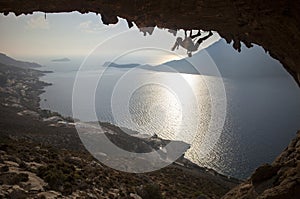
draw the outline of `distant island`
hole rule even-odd
[[[60,59],[56,59],[50,60],[53,62],[67,62],[72,61],[68,58],[62,58]]]
[[[119,64],[112,62],[106,62],[102,65],[106,67],[122,68],[133,68],[138,66],[141,64]]]

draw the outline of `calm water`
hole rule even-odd
[[[162,72],[143,69],[122,68],[112,67],[105,71],[100,67],[81,71],[82,83],[87,88],[101,76],[95,94],[95,109],[99,121],[106,121],[137,130],[143,134],[156,134],[163,138],[182,140],[191,144],[191,148],[186,154],[187,158],[200,165],[212,168],[222,173],[240,178],[247,178],[255,168],[263,163],[270,162],[283,150],[294,136],[299,127],[300,111],[300,93],[298,88],[291,78],[282,69],[279,63],[265,54],[261,48],[256,47],[241,54],[238,54],[222,42],[211,47],[207,51],[215,62],[218,67],[224,66],[219,71],[226,77],[222,78],[214,76],[184,73]],[[63,114],[72,116],[72,91],[75,78],[81,59],[72,58],[70,62],[43,62],[48,67],[42,68],[55,71],[41,78],[43,80],[54,84],[44,89],[47,91],[41,95],[41,107],[59,112]],[[225,122],[216,145],[212,145],[208,154],[203,155],[204,146],[210,146],[210,141],[206,137],[213,137],[214,132],[208,131],[212,117],[217,125],[222,122],[222,112],[213,116],[213,110],[222,111],[224,107],[225,113]],[[219,89],[216,82],[223,82],[226,95],[212,97],[213,92]],[[253,56],[258,57],[259,64],[255,63],[253,67],[246,64],[245,59],[253,60]],[[262,65],[274,68],[275,73],[264,73],[269,68],[263,69],[258,67]],[[240,73],[236,74],[232,72],[233,65],[240,65]],[[88,111],[86,107],[81,107],[83,112]],[[256,71],[259,71],[262,76],[256,75]],[[91,120],[88,117],[79,119]],[[202,57],[195,55],[193,59]],[[84,95],[81,100],[86,100]]]

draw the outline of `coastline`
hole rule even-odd
[[[82,159],[93,159],[83,146],[74,127],[74,121],[70,118],[64,118],[58,113],[40,109],[39,104],[40,99],[39,96],[44,91],[42,89],[49,84],[38,80],[44,73],[33,69],[22,69],[15,67],[1,65],[1,72],[6,71],[7,80],[5,84],[1,85],[1,106],[0,104],[1,112],[1,136],[16,143],[24,144],[21,143],[37,144],[42,148],[53,147],[60,150],[57,154],[63,158],[61,151],[65,151],[70,154],[77,153],[84,154]],[[217,198],[223,195],[234,186],[242,181],[219,174],[215,170],[200,167],[184,158],[181,158],[166,168],[146,174],[138,174],[144,176],[159,175],[165,176],[164,181],[173,186],[169,191],[162,191],[163,195],[174,194],[171,190],[181,190],[180,194],[183,197],[189,197],[193,194],[201,189],[201,194],[209,198]],[[204,187],[200,187],[198,182],[185,191],[179,188],[192,179],[195,182],[201,181]],[[119,174],[127,177],[136,176],[137,174],[130,174],[113,170],[101,164],[97,163],[110,172]],[[113,125],[105,123],[100,123],[115,132],[117,132],[119,128]],[[75,193],[75,187],[72,193],[62,190],[59,194],[67,195]],[[162,182],[155,178],[152,183],[157,183],[161,190]],[[171,176],[176,175],[176,171],[182,174],[182,176],[178,176],[173,180]],[[214,187],[214,190],[206,190],[208,185]],[[131,194],[138,194],[137,187]],[[6,85],[7,82],[11,82],[10,86]],[[11,76],[7,75],[7,70]],[[177,177],[184,178],[179,180]],[[59,191],[58,188],[53,191]],[[13,95],[13,98],[8,97]],[[193,193],[190,191],[194,189]]]
[[[222,177],[222,178],[231,180],[235,182],[239,183],[243,181],[243,179],[236,178],[225,174],[223,174],[213,169],[214,168],[202,167],[200,166],[195,163],[184,157],[184,153],[182,156],[175,161],[172,165],[176,165],[182,167],[193,170],[193,169],[198,170],[204,172],[208,172],[212,174],[213,175]],[[46,117],[47,122],[51,123],[51,119],[54,122],[58,122],[55,124],[56,123],[49,124],[52,126],[75,126],[76,122],[75,121],[79,122],[81,121],[75,119],[70,116],[64,116],[57,112],[53,112],[53,111],[46,109],[48,110],[43,110],[42,109],[43,113],[48,113],[45,115],[56,116],[52,118],[50,116],[48,120]],[[97,122],[102,128],[106,128],[113,131],[113,132],[118,134],[120,136],[124,136],[124,135],[123,131],[119,128],[125,129],[124,128],[129,132],[133,133],[134,134],[138,134],[140,133],[130,129],[128,129],[125,127],[120,127],[108,122],[97,121],[99,122]],[[130,151],[129,147],[126,149],[125,143],[117,139],[114,143],[119,146],[123,149]],[[155,139],[156,138],[162,142],[169,142],[169,140],[164,140],[154,135]],[[126,136],[127,140],[128,139],[138,140],[135,136]],[[143,140],[147,142],[147,140],[141,138],[142,142]],[[156,148],[152,146],[154,151],[157,147]],[[143,151],[135,151],[140,153]],[[151,142],[146,144],[151,145]],[[89,123],[95,123],[93,122],[86,122]],[[134,141],[132,141],[132,142],[134,145]],[[51,71],[46,71],[49,72],[53,72]],[[63,120],[64,121],[59,121],[59,120]],[[114,138],[109,138],[112,139]]]

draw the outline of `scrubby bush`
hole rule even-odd
[[[28,179],[28,174],[24,173],[19,173],[19,174],[12,172],[6,172],[8,173],[4,173],[0,174],[0,180],[1,184],[7,184],[11,185],[18,184],[21,182],[27,182],[29,178]]]
[[[139,195],[144,199],[163,199],[163,197],[160,190],[159,185],[155,184],[148,184],[142,187],[142,188],[138,190],[138,195]]]
[[[29,180],[28,176],[29,175],[25,173],[21,173],[17,175],[17,181],[22,182],[27,182]]]
[[[9,171],[9,167],[6,165],[5,165],[0,168],[0,172],[5,172]]]
[[[37,172],[38,176],[45,180],[48,184],[50,189],[51,189],[62,192],[63,194],[67,195],[72,193],[73,187],[77,187],[77,180],[79,180],[82,178],[75,169],[76,168],[72,165],[64,162],[60,162],[56,163],[53,163],[46,166],[39,167]]]
[[[25,162],[21,161],[19,165],[19,167],[23,169],[27,169],[27,166]]]
[[[7,77],[4,75],[0,75],[0,86],[4,86],[7,82]]]

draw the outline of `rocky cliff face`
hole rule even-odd
[[[273,57],[279,60],[295,79],[300,83],[300,56],[297,55],[300,50],[300,37],[298,36],[300,32],[300,5],[299,0],[276,0],[270,1],[252,0],[248,1],[244,0],[205,0],[199,1],[193,0],[189,1],[173,0],[149,0],[145,1],[129,0],[116,1],[96,0],[85,1],[83,0],[49,0],[45,1],[33,0],[0,0],[0,12],[7,14],[13,11],[16,15],[25,14],[29,14],[35,11],[50,12],[65,12],[78,11],[82,13],[90,12],[101,13],[103,24],[112,24],[118,22],[117,16],[127,19],[130,27],[133,21],[138,27],[157,26],[161,28],[176,29],[192,29],[215,30],[228,42],[232,42],[235,49],[240,50],[241,42],[245,43],[249,47],[254,43],[263,46],[265,50],[270,52]]]
[[[296,138],[292,140],[288,147],[281,153],[271,165],[267,164],[263,165],[256,169],[256,170],[248,180],[233,189],[222,198],[225,199],[245,198],[250,199],[254,198],[275,199],[294,199],[299,198],[300,194],[300,131],[299,131]]]

